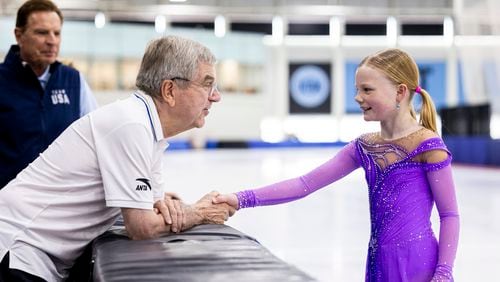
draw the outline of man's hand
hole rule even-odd
[[[183,223],[183,227],[187,229],[200,224],[222,224],[231,216],[235,213],[235,209],[225,203],[219,204],[212,204],[212,199],[220,194],[218,192],[212,191],[204,196],[194,204],[190,206],[186,209],[186,215],[185,220]]]
[[[180,232],[183,228],[183,223],[185,215],[185,211],[184,209],[185,205],[181,202],[179,197],[174,193],[165,193],[164,200],[158,200],[154,205],[154,210],[157,214],[161,214],[164,218],[165,223],[170,226],[170,230],[175,233]]]
[[[228,218],[234,214],[236,209],[229,205],[224,203],[220,204],[213,204],[213,198],[219,196],[219,192],[213,191],[203,196],[199,201],[195,203],[195,207],[198,213],[202,215],[203,219],[203,223],[210,223],[223,224]]]
[[[173,232],[180,232],[201,224],[222,224],[231,216],[235,213],[236,209],[232,206],[225,203],[217,204],[213,203],[214,198],[218,196],[218,192],[213,191],[207,194],[195,203],[191,205],[187,205],[181,201],[177,195],[170,193],[166,193],[164,199],[157,201],[154,205],[155,212],[162,215],[166,224],[171,226],[170,230]]]

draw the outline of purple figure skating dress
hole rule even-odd
[[[365,134],[347,145],[333,158],[305,175],[253,190],[237,192],[240,208],[279,204],[301,198],[345,176],[360,166],[364,169],[369,192],[371,229],[366,268],[366,281],[390,282],[395,281],[421,282],[438,281],[453,281],[452,272],[458,241],[459,223],[458,212],[451,170],[451,156],[442,140],[429,130],[423,128],[407,136],[396,140],[386,141],[377,133]],[[439,244],[432,230],[430,218],[434,201],[440,216]]]

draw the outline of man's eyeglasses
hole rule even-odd
[[[185,81],[191,83],[208,91],[208,97],[212,97],[215,91],[219,91],[217,88],[217,83],[212,83],[208,85],[202,85],[198,83],[188,79],[180,77],[173,77],[175,78],[171,78],[171,80],[180,80]]]

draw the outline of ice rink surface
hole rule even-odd
[[[355,282],[364,281],[364,267],[369,234],[369,219],[367,190],[362,170],[358,169],[345,178],[318,191],[303,199],[287,204],[240,210],[225,223],[255,238],[278,257],[306,272],[320,281],[330,281]],[[166,183],[169,190],[177,193],[187,202],[192,203],[211,190],[227,193],[245,189],[252,188],[301,175],[332,157],[341,148],[335,147],[324,148],[248,149],[191,150],[166,151],[164,169],[166,173]],[[500,168],[473,167],[454,164],[453,169],[459,204],[461,223],[461,231],[458,252],[454,270],[455,281],[500,281],[497,274],[500,263]],[[432,221],[434,232],[438,234],[439,222],[435,208]]]

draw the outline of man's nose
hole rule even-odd
[[[46,37],[46,42],[49,44],[56,44],[58,43],[60,39],[59,35],[56,34],[51,32],[52,33],[48,33]]]
[[[219,88],[215,88],[212,94],[209,98],[210,101],[213,102],[219,102],[221,99],[221,94],[219,90],[217,89]]]

